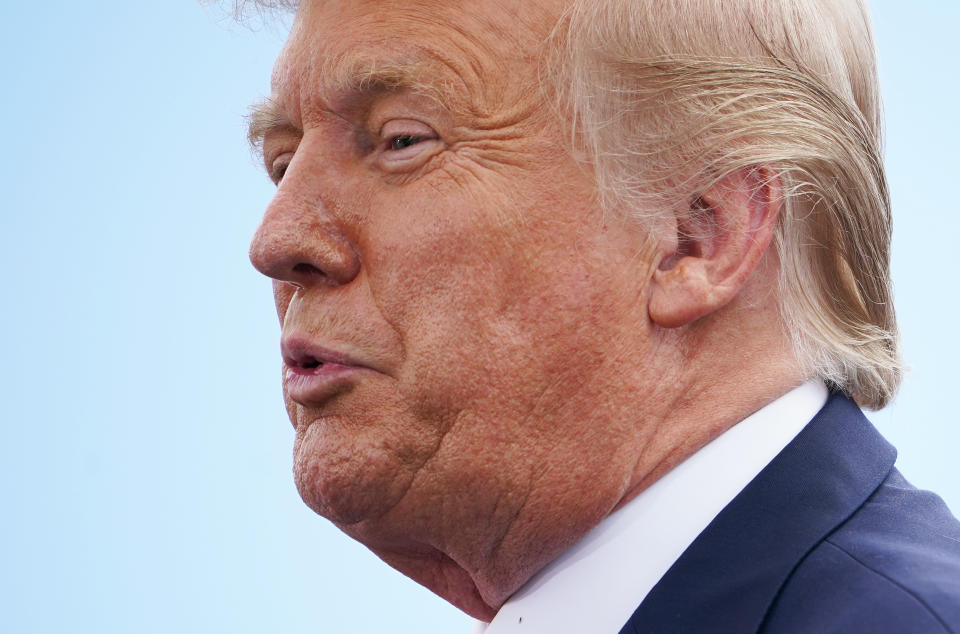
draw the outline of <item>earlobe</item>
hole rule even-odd
[[[781,203],[779,180],[770,169],[763,167],[741,168],[725,176],[704,192],[694,197],[683,215],[676,220],[675,251],[664,254],[654,274],[648,311],[653,322],[665,328],[677,328],[691,323],[722,308],[736,296],[747,281],[768,248],[773,235]]]

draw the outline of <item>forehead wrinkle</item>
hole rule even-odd
[[[275,96],[296,99],[287,109],[307,107],[336,112],[338,100],[362,97],[383,90],[408,90],[431,98],[450,113],[471,115],[494,128],[501,119],[511,120],[535,104],[525,103],[538,87],[537,77],[524,75],[528,64],[540,56],[550,28],[558,15],[537,3],[483,0],[495,4],[497,11],[460,11],[444,16],[451,7],[415,0],[386,12],[333,12],[339,21],[302,11],[274,74]],[[290,111],[296,121],[301,113]]]
[[[523,14],[522,5],[514,6],[500,0],[483,0],[497,6],[500,11],[459,12],[445,23],[445,30],[433,32],[431,47],[421,46],[422,53],[455,77],[471,113],[479,118],[494,118],[505,107],[529,94],[534,85],[527,85],[528,79],[513,66],[518,62],[533,62],[539,53],[539,40]],[[404,17],[413,28],[421,27],[429,34],[439,20],[435,11],[412,11]]]

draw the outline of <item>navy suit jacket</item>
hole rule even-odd
[[[960,633],[960,524],[936,495],[911,487],[893,466],[896,454],[848,397],[833,393],[815,418],[714,520],[688,548],[652,590],[622,629],[621,634],[713,633],[894,634]]]

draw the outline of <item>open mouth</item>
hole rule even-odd
[[[285,357],[285,364],[292,372],[300,374],[317,374],[322,369],[325,371],[339,368],[344,369],[356,367],[351,363],[345,359],[322,357],[306,353]]]
[[[286,359],[287,366],[296,372],[311,372],[323,367],[325,362],[318,358],[311,356],[305,356],[294,359]]]
[[[288,335],[281,343],[283,360],[285,368],[283,378],[286,394],[296,403],[310,407],[322,406],[338,395],[351,390],[369,368],[347,353],[331,348],[323,347],[308,340]]]
[[[282,341],[282,350],[284,362],[290,373],[313,376],[323,374],[338,373],[363,368],[348,355],[338,351],[321,347],[296,338],[291,338]]]

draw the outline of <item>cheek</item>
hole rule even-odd
[[[589,274],[573,267],[564,271],[567,261],[562,258],[550,276],[538,271],[514,271],[513,275],[498,274],[486,275],[482,271],[425,299],[414,321],[416,336],[408,337],[406,348],[408,356],[399,382],[411,410],[417,417],[453,419],[466,414],[492,433],[503,433],[523,443],[536,441],[524,437],[524,429],[563,419],[563,404],[588,387],[618,345],[621,334],[610,327],[610,320],[632,304],[631,298],[620,297]]]

